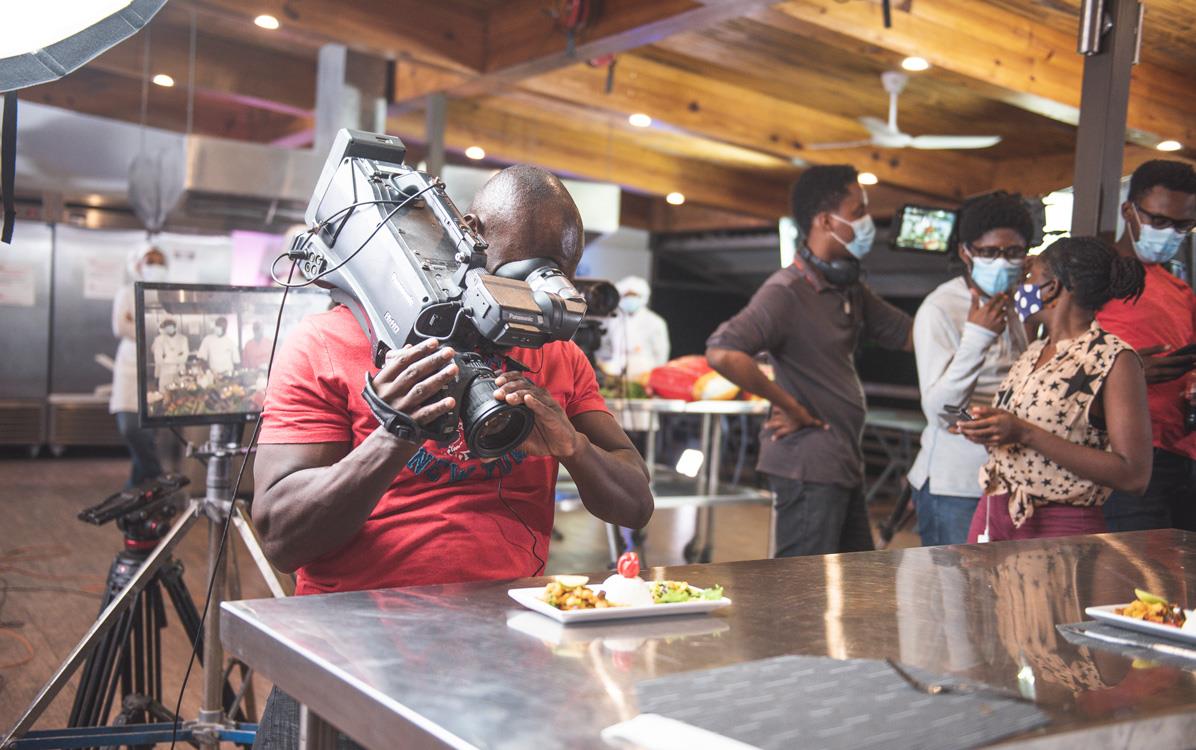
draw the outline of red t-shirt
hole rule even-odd
[[[530,456],[517,449],[506,456],[486,461],[471,457],[461,439],[446,448],[430,441],[423,445],[389,487],[362,528],[344,547],[301,568],[297,574],[297,595],[479,580],[506,579],[535,575],[540,564],[532,554],[532,535],[503,503],[504,499],[533,531],[539,556],[546,559],[553,520],[558,461],[549,457]],[[361,396],[365,371],[373,372],[368,339],[347,307],[339,306],[327,312],[309,316],[292,333],[276,355],[263,414],[260,442],[268,444],[347,442],[357,447],[379,424]],[[509,355],[529,368],[528,379],[548,390],[571,418],[585,412],[607,410],[592,369],[580,349],[571,342],[553,342],[538,350],[513,349]]]
[[[1196,341],[1196,297],[1188,285],[1158,265],[1147,265],[1145,291],[1134,304],[1116,300],[1105,305],[1096,315],[1100,325],[1136,349],[1162,345],[1170,352]],[[1184,395],[1186,376],[1172,381],[1147,386],[1152,425],[1154,446],[1170,452],[1196,458],[1196,433],[1185,434],[1184,424],[1187,402]]]

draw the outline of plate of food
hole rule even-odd
[[[1128,629],[1190,643],[1196,643],[1196,614],[1165,598],[1136,588],[1134,601],[1122,604],[1088,607],[1084,613],[1097,620]]]
[[[508,591],[510,597],[523,606],[565,624],[584,622],[707,613],[731,605],[732,601],[725,596],[721,585],[701,588],[682,581],[645,581],[639,577],[639,560],[635,553],[626,553],[619,560],[617,572],[600,584],[591,584],[586,576],[555,576],[546,586],[514,589]]]

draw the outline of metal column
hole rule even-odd
[[[428,173],[435,176],[441,176],[445,162],[445,136],[447,101],[444,93],[438,92],[427,95],[426,124],[427,154],[425,159]]]
[[[1072,235],[1095,235],[1113,241],[1120,204],[1120,191],[1132,65],[1135,61],[1141,12],[1138,0],[1084,0],[1083,15],[1089,22],[1081,21],[1081,27],[1095,30],[1081,36],[1081,51],[1086,51],[1077,139],[1074,185],[1075,196],[1071,229]],[[1095,37],[1097,51],[1092,51],[1092,42]]]

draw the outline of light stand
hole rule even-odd
[[[208,460],[205,497],[191,499],[152,553],[148,555],[121,592],[113,598],[0,744],[6,750],[38,750],[53,748],[78,748],[123,745],[147,745],[175,740],[216,748],[221,741],[251,745],[256,735],[256,724],[234,723],[224,714],[223,697],[226,682],[219,628],[220,605],[226,580],[226,560],[220,548],[231,520],[274,596],[286,596],[283,586],[269,564],[244,511],[233,495],[232,457],[249,453],[238,442],[239,425],[213,424],[207,443],[195,451],[188,447],[188,456]],[[195,523],[205,515],[208,519],[208,615],[203,625],[203,699],[197,719],[177,727],[172,723],[59,729],[30,732],[31,727],[67,684],[74,673],[137,600],[140,593],[170,559],[171,554]]]

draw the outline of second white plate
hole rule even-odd
[[[1089,607],[1085,609],[1085,614],[1095,619],[1127,629],[1153,635],[1161,636],[1173,640],[1190,644],[1196,644],[1196,631],[1192,631],[1152,622],[1117,614],[1115,610],[1125,608],[1129,604],[1121,604]]]
[[[546,603],[540,598],[544,592],[544,587],[509,589],[508,594],[517,602],[527,608],[565,624],[608,620],[649,618],[675,615],[708,613],[732,604],[732,600],[726,597],[716,600],[702,600],[680,603],[658,604],[634,607],[613,607],[598,609],[576,610],[560,610]],[[588,587],[597,593],[603,591],[603,586],[593,585]]]

